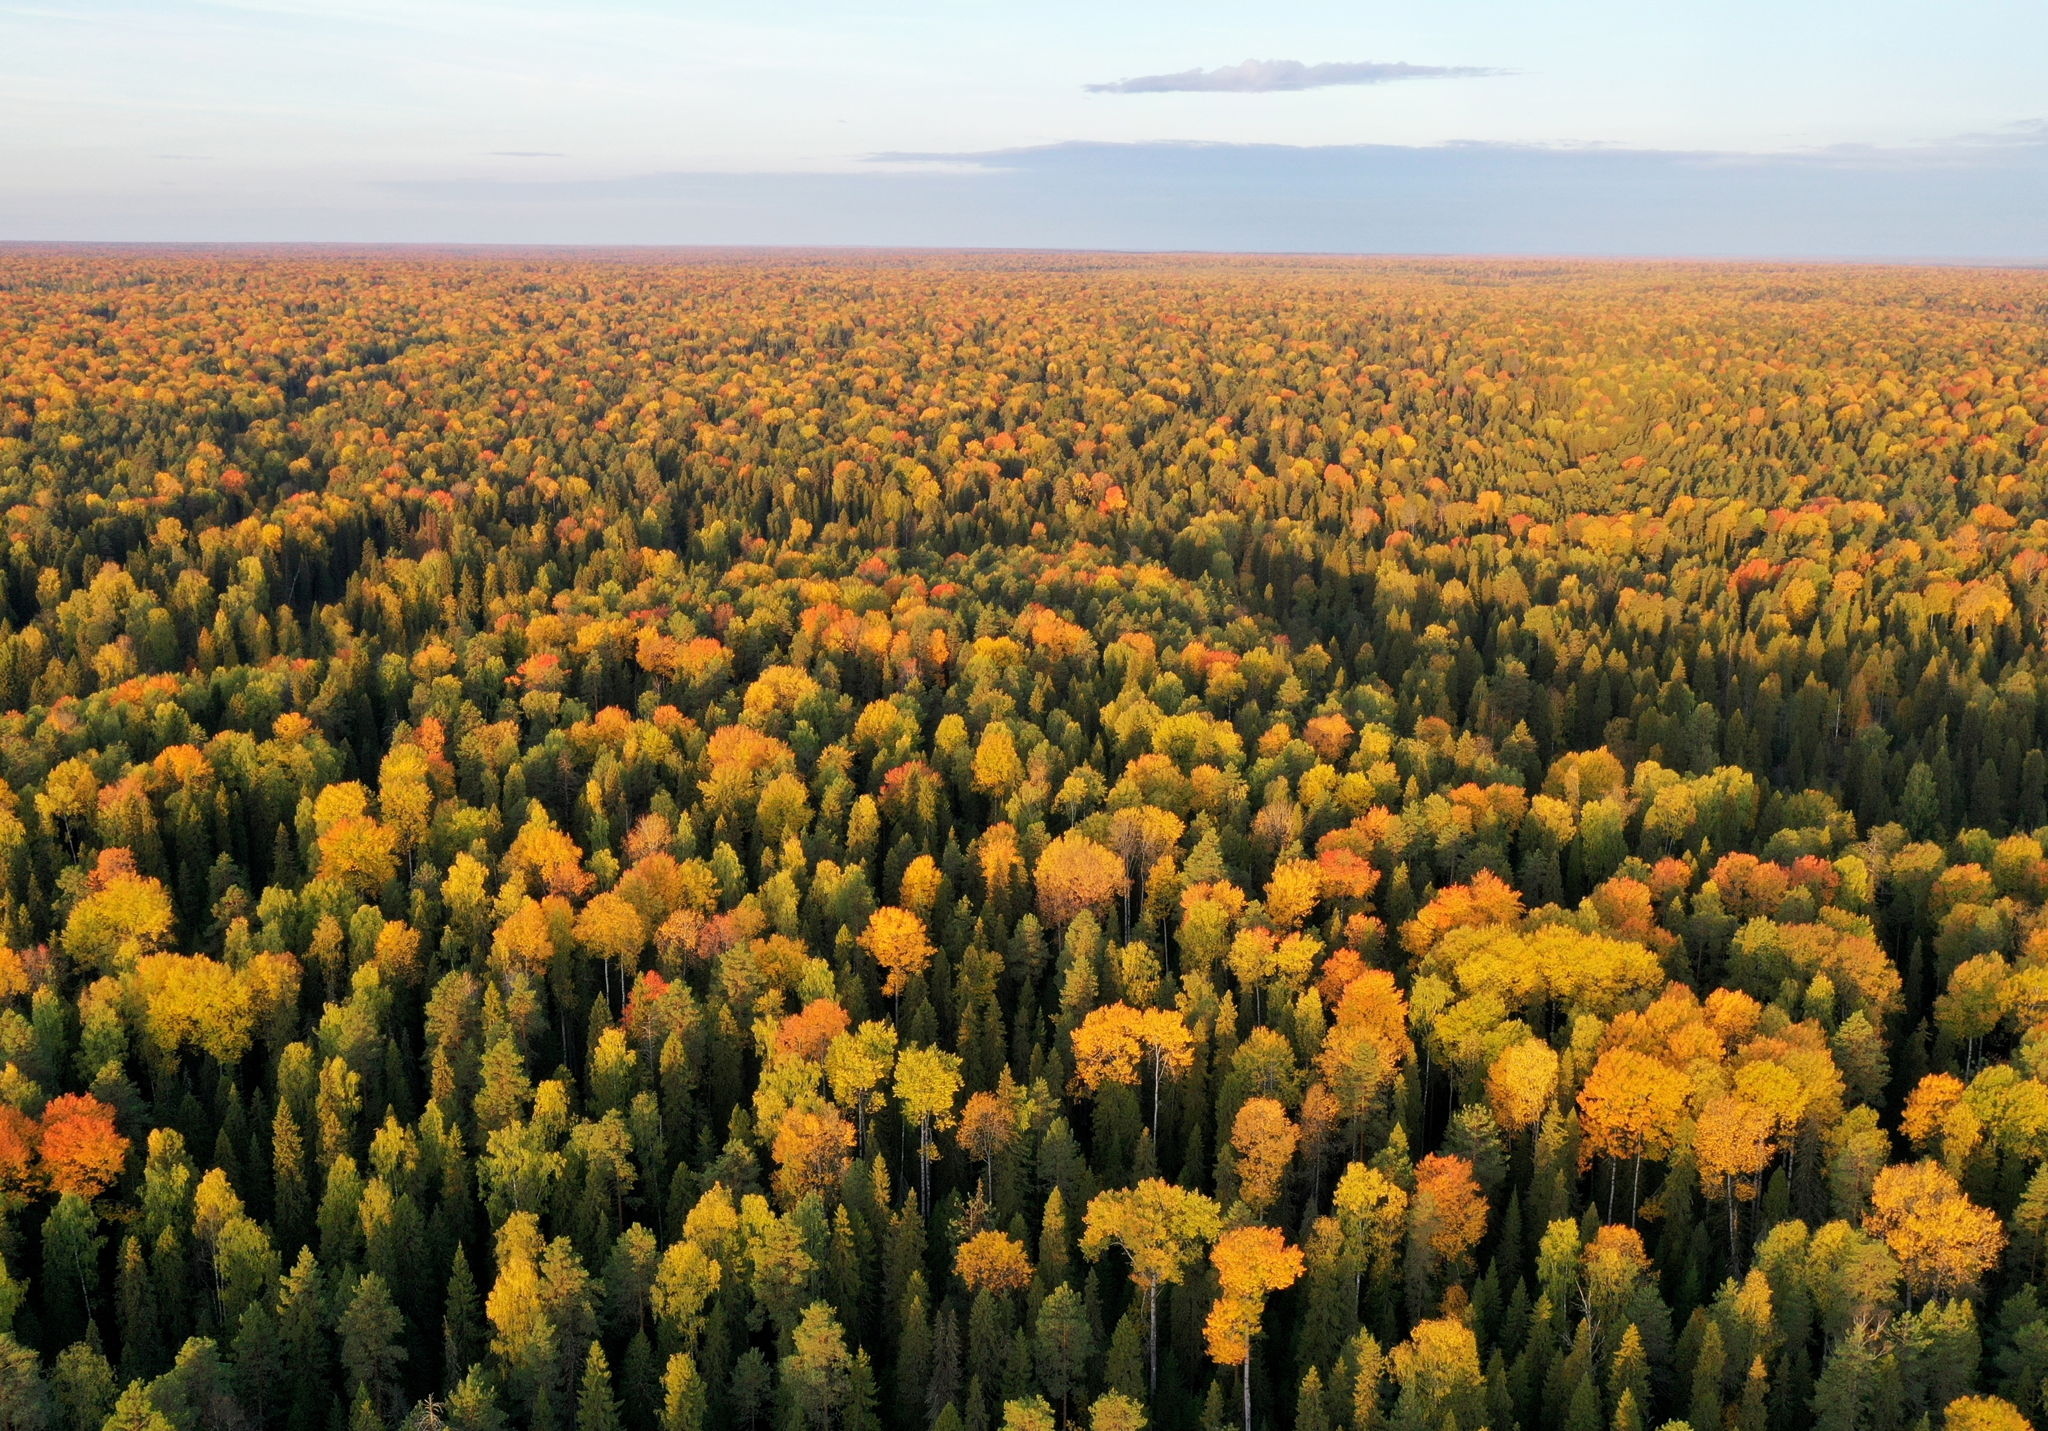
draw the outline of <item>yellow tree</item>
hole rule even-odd
[[[1159,1113],[1160,1087],[1165,1076],[1177,1077],[1191,1067],[1193,1058],[1193,1037],[1180,1011],[1165,1009],[1145,1009],[1138,1020],[1137,1035],[1152,1064],[1153,1090],[1151,1127],[1156,1135]]]
[[[958,1140],[969,1155],[982,1163],[984,1171],[983,1195],[993,1197],[993,1161],[1015,1141],[1018,1131],[1020,1092],[1004,1068],[1000,1093],[977,1092],[969,1096],[962,1112]]]
[[[427,752],[419,745],[409,741],[393,746],[380,764],[378,808],[398,847],[410,859],[426,835],[434,803],[434,796],[430,781],[431,768]]]
[[[856,1141],[855,1132],[835,1107],[814,1095],[785,1112],[778,1125],[770,1151],[776,1165],[774,1187],[787,1206],[793,1207],[812,1191],[827,1199],[837,1188]]]
[[[1354,1276],[1353,1307],[1368,1275],[1376,1279],[1392,1273],[1406,1221],[1410,1199],[1406,1191],[1378,1169],[1354,1160],[1340,1178],[1334,1193],[1334,1206],[1343,1238],[1343,1260]]]
[[[1241,1105],[1234,1120],[1230,1141],[1237,1160],[1240,1198],[1254,1216],[1261,1216],[1277,1200],[1283,1179],[1298,1145],[1300,1130],[1277,1099],[1256,1096]]]
[[[671,1244],[662,1254],[650,1292],[650,1300],[664,1341],[681,1346],[693,1346],[701,1330],[703,1310],[722,1280],[722,1264],[695,1241],[687,1238]]]
[[[1033,1268],[1022,1244],[1002,1231],[984,1230],[967,1239],[960,1247],[955,1258],[955,1270],[967,1286],[974,1291],[1006,1292],[1019,1290],[1030,1285],[1033,1275]]]
[[[1640,1189],[1640,1166],[1644,1155],[1659,1159],[1668,1152],[1690,1088],[1688,1080],[1669,1065],[1628,1048],[1613,1048],[1602,1054],[1579,1093],[1577,1103],[1584,1135],[1580,1152],[1582,1170],[1595,1154],[1610,1158],[1609,1222],[1613,1221],[1616,1175],[1620,1161],[1634,1161],[1631,1223]]]
[[[1419,1426],[1483,1426],[1487,1386],[1473,1329],[1460,1320],[1449,1316],[1417,1322],[1408,1340],[1394,1349],[1390,1359],[1393,1376],[1400,1389],[1395,1411],[1396,1424]]]
[[[119,972],[167,942],[176,919],[169,893],[158,880],[137,874],[127,849],[104,850],[88,880],[88,891],[68,914],[60,940],[66,953],[79,965],[106,972]]]
[[[582,867],[583,852],[571,838],[554,824],[539,800],[530,803],[528,818],[506,853],[505,864],[508,872],[516,872],[547,889],[550,893],[569,898],[579,897],[589,890],[595,879]]]
[[[1134,1009],[1120,1001],[1090,1010],[1071,1035],[1076,1080],[1093,1094],[1108,1082],[1135,1087],[1140,1081],[1140,1061],[1150,1062],[1153,1081],[1151,1128],[1157,1128],[1161,1082],[1167,1076],[1177,1076],[1192,1065],[1193,1039],[1180,1012],[1161,1009]]]
[[[1138,1066],[1144,1050],[1138,1034],[1141,1015],[1122,1001],[1091,1009],[1071,1034],[1076,1082],[1093,1094],[1107,1084],[1135,1085],[1138,1081]]]
[[[1051,842],[1041,853],[1033,872],[1040,916],[1056,930],[1062,931],[1077,915],[1124,892],[1129,883],[1122,860],[1110,850],[1074,831],[1068,831]]]
[[[1722,1094],[1705,1105],[1695,1125],[1693,1143],[1694,1158],[1704,1193],[1710,1198],[1726,1201],[1730,1242],[1730,1266],[1739,1267],[1739,1202],[1753,1199],[1757,1193],[1756,1176],[1769,1166],[1774,1154],[1771,1134],[1776,1121],[1769,1110],[1736,1094]]]
[[[554,934],[555,920],[550,909],[540,901],[527,897],[521,899],[495,930],[492,940],[491,961],[509,988],[518,973],[537,980],[544,976],[555,953]],[[559,897],[550,896],[550,902],[560,904]]]
[[[1351,1124],[1355,1144],[1361,1143],[1366,1119],[1383,1091],[1399,1073],[1413,1047],[1408,1034],[1409,1005],[1389,972],[1374,968],[1360,974],[1346,985],[1337,1001],[1334,1026],[1326,1033],[1321,1051],[1316,1056],[1317,1069],[1336,1100],[1341,1116]]]
[[[1267,916],[1278,929],[1295,929],[1310,915],[1322,895],[1322,878],[1318,866],[1312,861],[1294,860],[1279,863],[1267,885],[1265,906]]]
[[[1952,1295],[1975,1284],[1997,1261],[2005,1243],[2005,1230],[1996,1214],[1971,1202],[1952,1174],[1936,1162],[1925,1161],[1888,1167],[1879,1173],[1872,1187],[1871,1208],[1864,1218],[1865,1230],[1883,1239],[1900,1264],[1910,1291],[1941,1297]]]
[[[934,954],[924,923],[914,912],[897,906],[884,906],[874,911],[859,939],[859,943],[887,973],[881,991],[896,998],[900,1013],[900,995],[912,977],[920,976],[930,967]]]
[[[635,970],[648,936],[646,925],[639,912],[625,897],[614,891],[604,891],[594,896],[578,914],[574,926],[574,937],[590,954],[601,960],[604,966],[607,997],[611,992],[611,971],[615,961],[619,967],[622,1003],[624,984]]]
[[[1005,800],[1025,779],[1025,770],[1016,748],[1014,737],[1006,724],[999,720],[990,722],[985,728],[976,749],[972,767],[974,788],[998,801]]]
[[[1222,1291],[1212,1307],[1204,1329],[1209,1353],[1217,1363],[1241,1368],[1245,1430],[1251,1429],[1250,1342],[1258,1332],[1266,1297],[1293,1284],[1305,1270],[1301,1251],[1287,1244],[1280,1229],[1261,1226],[1240,1226],[1223,1233],[1210,1254]]]
[[[1475,1178],[1471,1161],[1463,1157],[1432,1153],[1421,1160],[1415,1167],[1416,1189],[1410,1204],[1410,1242],[1415,1255],[1411,1264],[1425,1280],[1437,1269],[1457,1265],[1484,1236],[1490,1211],[1488,1202]]]
[[[1149,1177],[1132,1188],[1105,1191],[1093,1197],[1087,1209],[1081,1248],[1092,1261],[1113,1244],[1121,1248],[1130,1259],[1131,1279],[1145,1297],[1147,1307],[1149,1383],[1156,1392],[1158,1292],[1163,1285],[1179,1283],[1194,1260],[1214,1241],[1221,1229],[1220,1211],[1213,1198]]]
[[[319,868],[321,878],[332,880],[368,898],[395,877],[398,836],[389,828],[368,815],[354,815],[335,820],[318,838]]]
[[[1506,1047],[1495,1059],[1486,1077],[1486,1097],[1497,1122],[1509,1133],[1519,1133],[1539,1122],[1550,1106],[1556,1090],[1560,1058],[1548,1044],[1531,1037]]]
[[[1148,1421],[1142,1405],[1134,1399],[1120,1392],[1111,1391],[1098,1398],[1091,1404],[1089,1414],[1089,1431],[1146,1431]]]
[[[929,1166],[936,1156],[933,1141],[933,1130],[952,1126],[955,1102],[962,1084],[960,1057],[929,1046],[914,1045],[903,1048],[896,1060],[894,1085],[896,1098],[905,1116],[919,1127],[920,1209],[929,1210]]]
[[[1944,1431],[2032,1431],[2032,1427],[2023,1414],[2011,1403],[1999,1397],[1984,1395],[1972,1395],[1957,1398],[1949,1403],[1944,1412]]]
[[[825,1073],[835,1100],[855,1111],[857,1146],[864,1149],[865,1120],[875,1098],[875,1091],[895,1067],[898,1036],[893,1025],[882,1021],[865,1021],[854,1031],[835,1037],[825,1051]]]

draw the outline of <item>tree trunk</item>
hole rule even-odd
[[[1726,1177],[1724,1189],[1728,1207],[1728,1220],[1730,1244],[1731,1274],[1739,1274],[1740,1268],[1738,1245],[1738,1214],[1733,1177],[1730,1175]]]
[[[1158,1137],[1157,1129],[1159,1117],[1162,1048],[1155,1048],[1153,1052],[1153,1077],[1154,1087],[1153,1092],[1151,1125],[1149,1129],[1156,1142]]]
[[[929,1174],[931,1129],[929,1118],[921,1123],[920,1136],[920,1215],[929,1217]]]
[[[1157,1336],[1157,1304],[1158,1290],[1156,1286],[1147,1290],[1148,1316],[1148,1383],[1152,1397],[1156,1399],[1157,1364],[1156,1340]]]

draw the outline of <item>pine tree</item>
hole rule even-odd
[[[1767,1431],[1769,1383],[1762,1356],[1753,1358],[1746,1376],[1743,1391],[1731,1421],[1731,1431]]]
[[[1296,1431],[1330,1431],[1330,1424],[1321,1374],[1316,1368],[1310,1367],[1301,1380],[1297,1393],[1293,1426]]]
[[[458,1242],[453,1251],[446,1289],[442,1322],[442,1383],[452,1388],[480,1358],[486,1345],[480,1299],[467,1255]]]
[[[155,1405],[142,1381],[135,1380],[122,1392],[101,1431],[174,1431],[173,1425]]]
[[[1718,1322],[1708,1319],[1691,1378],[1691,1407],[1688,1419],[1694,1427],[1717,1427],[1722,1424],[1723,1388],[1726,1361],[1721,1330]]]
[[[620,1431],[621,1424],[619,1404],[614,1396],[609,1366],[601,1344],[593,1340],[589,1347],[578,1393],[575,1425],[576,1431]]]
[[[1106,1387],[1142,1402],[1146,1399],[1148,1389],[1144,1355],[1145,1340],[1143,1306],[1135,1301],[1117,1322],[1111,1338],[1104,1374]]]
[[[915,1283],[904,1305],[897,1333],[894,1387],[898,1419],[905,1421],[927,1417],[926,1400],[933,1384],[934,1356],[932,1324],[925,1312],[922,1294],[922,1273],[913,1274]]]
[[[1623,1396],[1631,1397],[1639,1419],[1651,1405],[1651,1375],[1640,1329],[1632,1322],[1624,1330],[1611,1361],[1608,1380],[1608,1397],[1615,1417],[1620,1418],[1619,1406]]]
[[[451,1390],[447,1401],[446,1416],[449,1431],[504,1431],[506,1420],[497,1400],[494,1388],[481,1367],[472,1367]]]
[[[1070,1285],[1055,1286],[1040,1305],[1035,1328],[1034,1358],[1040,1384],[1059,1406],[1063,1422],[1067,1416],[1071,1397],[1083,1389],[1087,1363],[1092,1352],[1091,1333],[1082,1299]]]

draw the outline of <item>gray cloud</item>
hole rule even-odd
[[[509,150],[487,151],[490,157],[506,157],[527,159],[534,158],[563,158],[568,157],[565,153],[556,151]]]
[[[1402,62],[1335,62],[1308,64],[1293,60],[1246,60],[1238,64],[1206,70],[1194,69],[1174,73],[1140,76],[1086,86],[1087,91],[1101,93],[1215,92],[1244,93],[1287,92],[1334,86],[1382,84],[1406,79],[1495,77],[1515,72],[1487,67],[1419,65]]]
[[[1993,131],[1971,133],[1960,136],[1958,142],[1966,144],[2048,146],[2048,118],[2037,117],[2013,122]]]

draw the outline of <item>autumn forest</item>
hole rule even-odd
[[[2048,272],[1908,268],[967,255],[11,248],[0,267],[0,1431],[2028,1431],[2048,1411]]]

